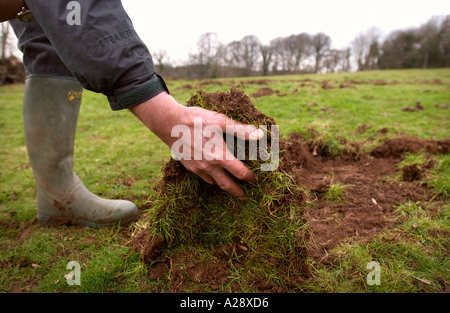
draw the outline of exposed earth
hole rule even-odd
[[[338,157],[330,157],[323,148],[313,140],[305,138],[297,134],[292,134],[287,138],[279,140],[282,148],[280,170],[292,176],[299,187],[306,192],[300,196],[302,203],[304,219],[310,229],[306,257],[321,263],[328,263],[328,251],[349,238],[369,238],[395,224],[394,210],[399,204],[409,202],[438,200],[432,190],[423,180],[434,166],[433,155],[450,152],[450,140],[431,141],[408,137],[403,137],[390,139],[367,153],[344,152]],[[216,290],[232,280],[229,276],[231,267],[245,267],[250,254],[247,247],[236,242],[230,245],[213,247],[212,255],[202,256],[201,249],[207,249],[193,245],[192,249],[185,247],[176,253],[169,253],[162,238],[150,238],[144,231],[133,237],[132,246],[141,252],[151,264],[149,275],[154,280],[169,279],[169,292],[181,292],[187,289],[195,291]],[[253,276],[248,286],[257,286],[260,292],[283,292],[295,290],[295,285],[310,279],[306,263],[297,277],[290,276],[287,284],[279,286]],[[413,165],[398,168],[405,153],[416,153],[420,151],[426,153],[430,161],[420,167]],[[185,175],[185,169],[180,165],[173,164],[164,168],[164,180]],[[240,101],[233,101],[229,93],[209,94],[211,99],[215,99],[220,102],[219,106],[226,106],[225,99],[233,102],[233,110]],[[273,258],[272,263],[274,267],[289,269],[290,265],[281,259]],[[245,112],[253,112],[257,120],[262,114],[247,101],[244,105],[251,105]],[[330,197],[332,190],[335,186],[340,186],[342,194],[337,198]],[[286,201],[294,201],[300,195],[296,194]],[[232,284],[238,292],[242,286]],[[235,93],[236,97],[243,97],[242,93]],[[157,287],[153,291],[157,292],[162,290]]]

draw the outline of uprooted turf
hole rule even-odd
[[[256,160],[246,160],[246,165],[256,173],[257,183],[240,182],[246,193],[246,200],[240,200],[205,182],[184,168],[180,162],[172,159],[163,168],[163,175],[156,187],[157,192],[151,208],[135,236],[134,246],[140,248],[142,259],[151,262],[161,258],[168,251],[180,245],[200,246],[220,253],[221,258],[245,262],[248,269],[254,268],[254,277],[258,276],[261,269],[273,272],[273,277],[283,277],[288,285],[290,274],[297,279],[307,272],[306,257],[308,233],[304,218],[303,206],[305,202],[304,192],[296,185],[292,176],[285,170],[283,149],[290,145],[285,141],[280,139],[280,166],[274,171],[260,171],[260,165],[268,161]],[[228,93],[223,92],[209,93],[199,91],[189,101],[188,106],[197,106],[222,113],[237,121],[258,126],[263,125],[268,126],[267,143],[270,150],[271,136],[270,130],[275,121],[258,111],[252,104],[250,99],[243,91],[232,88]],[[278,266],[274,266],[274,260],[279,260]]]

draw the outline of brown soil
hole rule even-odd
[[[415,112],[424,110],[426,108],[421,104],[420,100],[419,102],[418,100],[414,106],[407,106],[403,108],[402,107],[402,111],[409,112]]]
[[[333,89],[335,88],[331,83],[329,80],[323,80],[321,84],[322,85],[322,89],[324,90]]]
[[[274,90],[268,87],[264,87],[259,89],[254,93],[251,95],[255,98],[266,96],[269,96],[275,94],[279,94],[280,92],[276,90]]]
[[[199,84],[201,86],[212,85],[216,85],[221,86],[223,83],[221,81],[211,80],[202,80],[204,81],[200,81]]]
[[[378,158],[397,158],[401,157],[405,153],[416,153],[423,150],[429,153],[433,154],[444,153],[444,154],[449,153],[450,149],[450,140],[438,140],[438,141],[418,139],[419,138],[405,137],[400,137],[387,140],[381,145],[372,150],[371,155],[372,155]]]
[[[329,251],[347,239],[370,239],[376,234],[395,224],[394,210],[400,204],[409,201],[428,201],[434,196],[426,184],[420,181],[423,177],[423,170],[432,168],[434,164],[431,160],[421,168],[412,166],[401,169],[397,166],[406,152],[416,153],[423,150],[430,154],[448,153],[450,149],[450,140],[433,141],[407,137],[389,139],[366,155],[343,154],[340,158],[332,159],[305,139],[294,133],[286,139],[280,139],[281,160],[280,169],[294,177],[296,184],[309,192],[308,199],[303,199],[305,220],[311,230],[307,257],[327,265]],[[150,269],[149,275],[152,280],[169,279],[169,292],[183,292],[187,288],[195,291],[218,290],[225,284],[230,283],[230,255],[233,267],[245,267],[248,251],[246,246],[238,243],[222,247],[215,248],[214,259],[199,257],[198,250],[186,250],[172,258],[160,253],[165,245],[160,238],[149,239],[145,236],[136,236],[131,244],[143,253],[146,260],[155,263]],[[231,93],[205,94],[216,107],[223,107],[227,112],[242,109],[242,101],[249,101],[244,93],[232,89]],[[308,270],[305,262],[299,277],[289,277],[289,285],[276,286],[261,280],[255,279],[247,284],[258,287],[260,292],[285,292],[308,279]],[[163,169],[164,175],[163,183],[183,179],[186,171],[179,162],[172,161]],[[328,200],[326,196],[330,186],[337,183],[345,186],[342,199],[338,200]],[[245,113],[251,116],[257,121],[265,121],[269,118],[249,104]],[[292,264],[283,259],[271,258],[274,268],[291,268]],[[392,178],[400,171],[403,181]],[[161,291],[163,284],[159,287],[155,287],[155,292]],[[232,284],[232,289],[238,291],[238,285]],[[294,234],[301,237],[305,234]],[[194,104],[196,99],[190,99]]]
[[[312,231],[309,256],[317,260],[326,262],[327,251],[347,238],[370,237],[380,231],[393,225],[394,221],[393,211],[396,206],[407,201],[430,200],[433,196],[424,183],[417,181],[423,178],[423,172],[434,167],[434,162],[430,160],[420,168],[415,165],[407,166],[402,169],[403,182],[391,178],[399,171],[397,165],[402,159],[403,153],[425,150],[432,154],[443,153],[448,153],[450,148],[450,140],[433,141],[407,137],[396,138],[388,140],[372,151],[371,155],[356,156],[344,155],[338,159],[330,159],[319,155],[315,157],[297,135],[291,135],[288,140],[291,144],[286,153],[286,157],[290,160],[285,170],[294,174],[297,180],[297,184],[310,190],[317,199],[315,204],[306,208],[307,219]],[[331,184],[335,183],[340,183],[346,186],[342,201],[327,201],[324,196]]]
[[[190,84],[187,84],[183,85],[177,88],[177,90],[192,90],[196,89],[195,87]]]
[[[270,83],[272,81],[268,80],[242,80],[244,81],[240,81],[239,85],[243,87],[247,85],[266,85]]]

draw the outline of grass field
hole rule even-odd
[[[186,103],[200,85],[206,91],[228,91],[232,85],[240,86],[254,101],[257,108],[276,120],[282,134],[286,136],[295,131],[312,140],[325,143],[330,157],[337,157],[346,149],[361,147],[360,154],[369,151],[387,139],[406,135],[426,139],[450,139],[450,69],[422,70],[382,71],[312,75],[224,79],[205,82],[177,80],[169,80],[168,85],[174,97],[181,103]],[[27,158],[22,121],[23,85],[0,87],[0,292],[163,292],[168,290],[171,272],[157,280],[148,275],[148,265],[141,263],[138,252],[132,251],[128,245],[135,226],[94,230],[73,226],[53,228],[40,227],[36,220],[35,185],[32,171]],[[437,196],[426,202],[403,201],[394,207],[395,221],[391,227],[379,231],[371,238],[347,238],[328,252],[330,262],[311,261],[312,277],[298,289],[305,292],[448,292],[450,279],[449,234],[450,156],[442,154],[433,156],[436,164],[423,180]],[[83,99],[76,138],[75,171],[90,191],[102,197],[132,199],[141,210],[150,209],[154,192],[153,187],[158,178],[162,167],[170,157],[170,150],[152,134],[128,111],[112,112],[104,96],[85,91]],[[77,261],[81,266],[81,284],[73,286],[67,284],[65,276],[72,270],[65,268],[70,261]],[[365,279],[372,269],[366,266],[371,261],[379,262],[381,273],[381,285],[368,285]],[[337,183],[326,193],[330,201],[341,202],[346,186]],[[421,152],[405,156],[399,167],[409,164],[425,164],[425,154]],[[269,88],[275,93],[257,98],[251,95],[262,88]],[[242,281],[244,276],[238,268],[229,274],[231,280]],[[257,286],[246,285],[243,291],[258,292]],[[230,285],[224,285],[217,292],[230,292]],[[398,174],[385,179],[398,180]]]

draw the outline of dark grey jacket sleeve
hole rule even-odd
[[[73,1],[25,0],[28,6],[62,61],[70,71],[80,82],[84,88],[105,94],[108,98],[113,111],[132,107],[148,100],[163,91],[169,91],[161,76],[156,74],[151,56],[147,48],[137,34],[129,17],[126,13],[120,0],[83,0]]]

